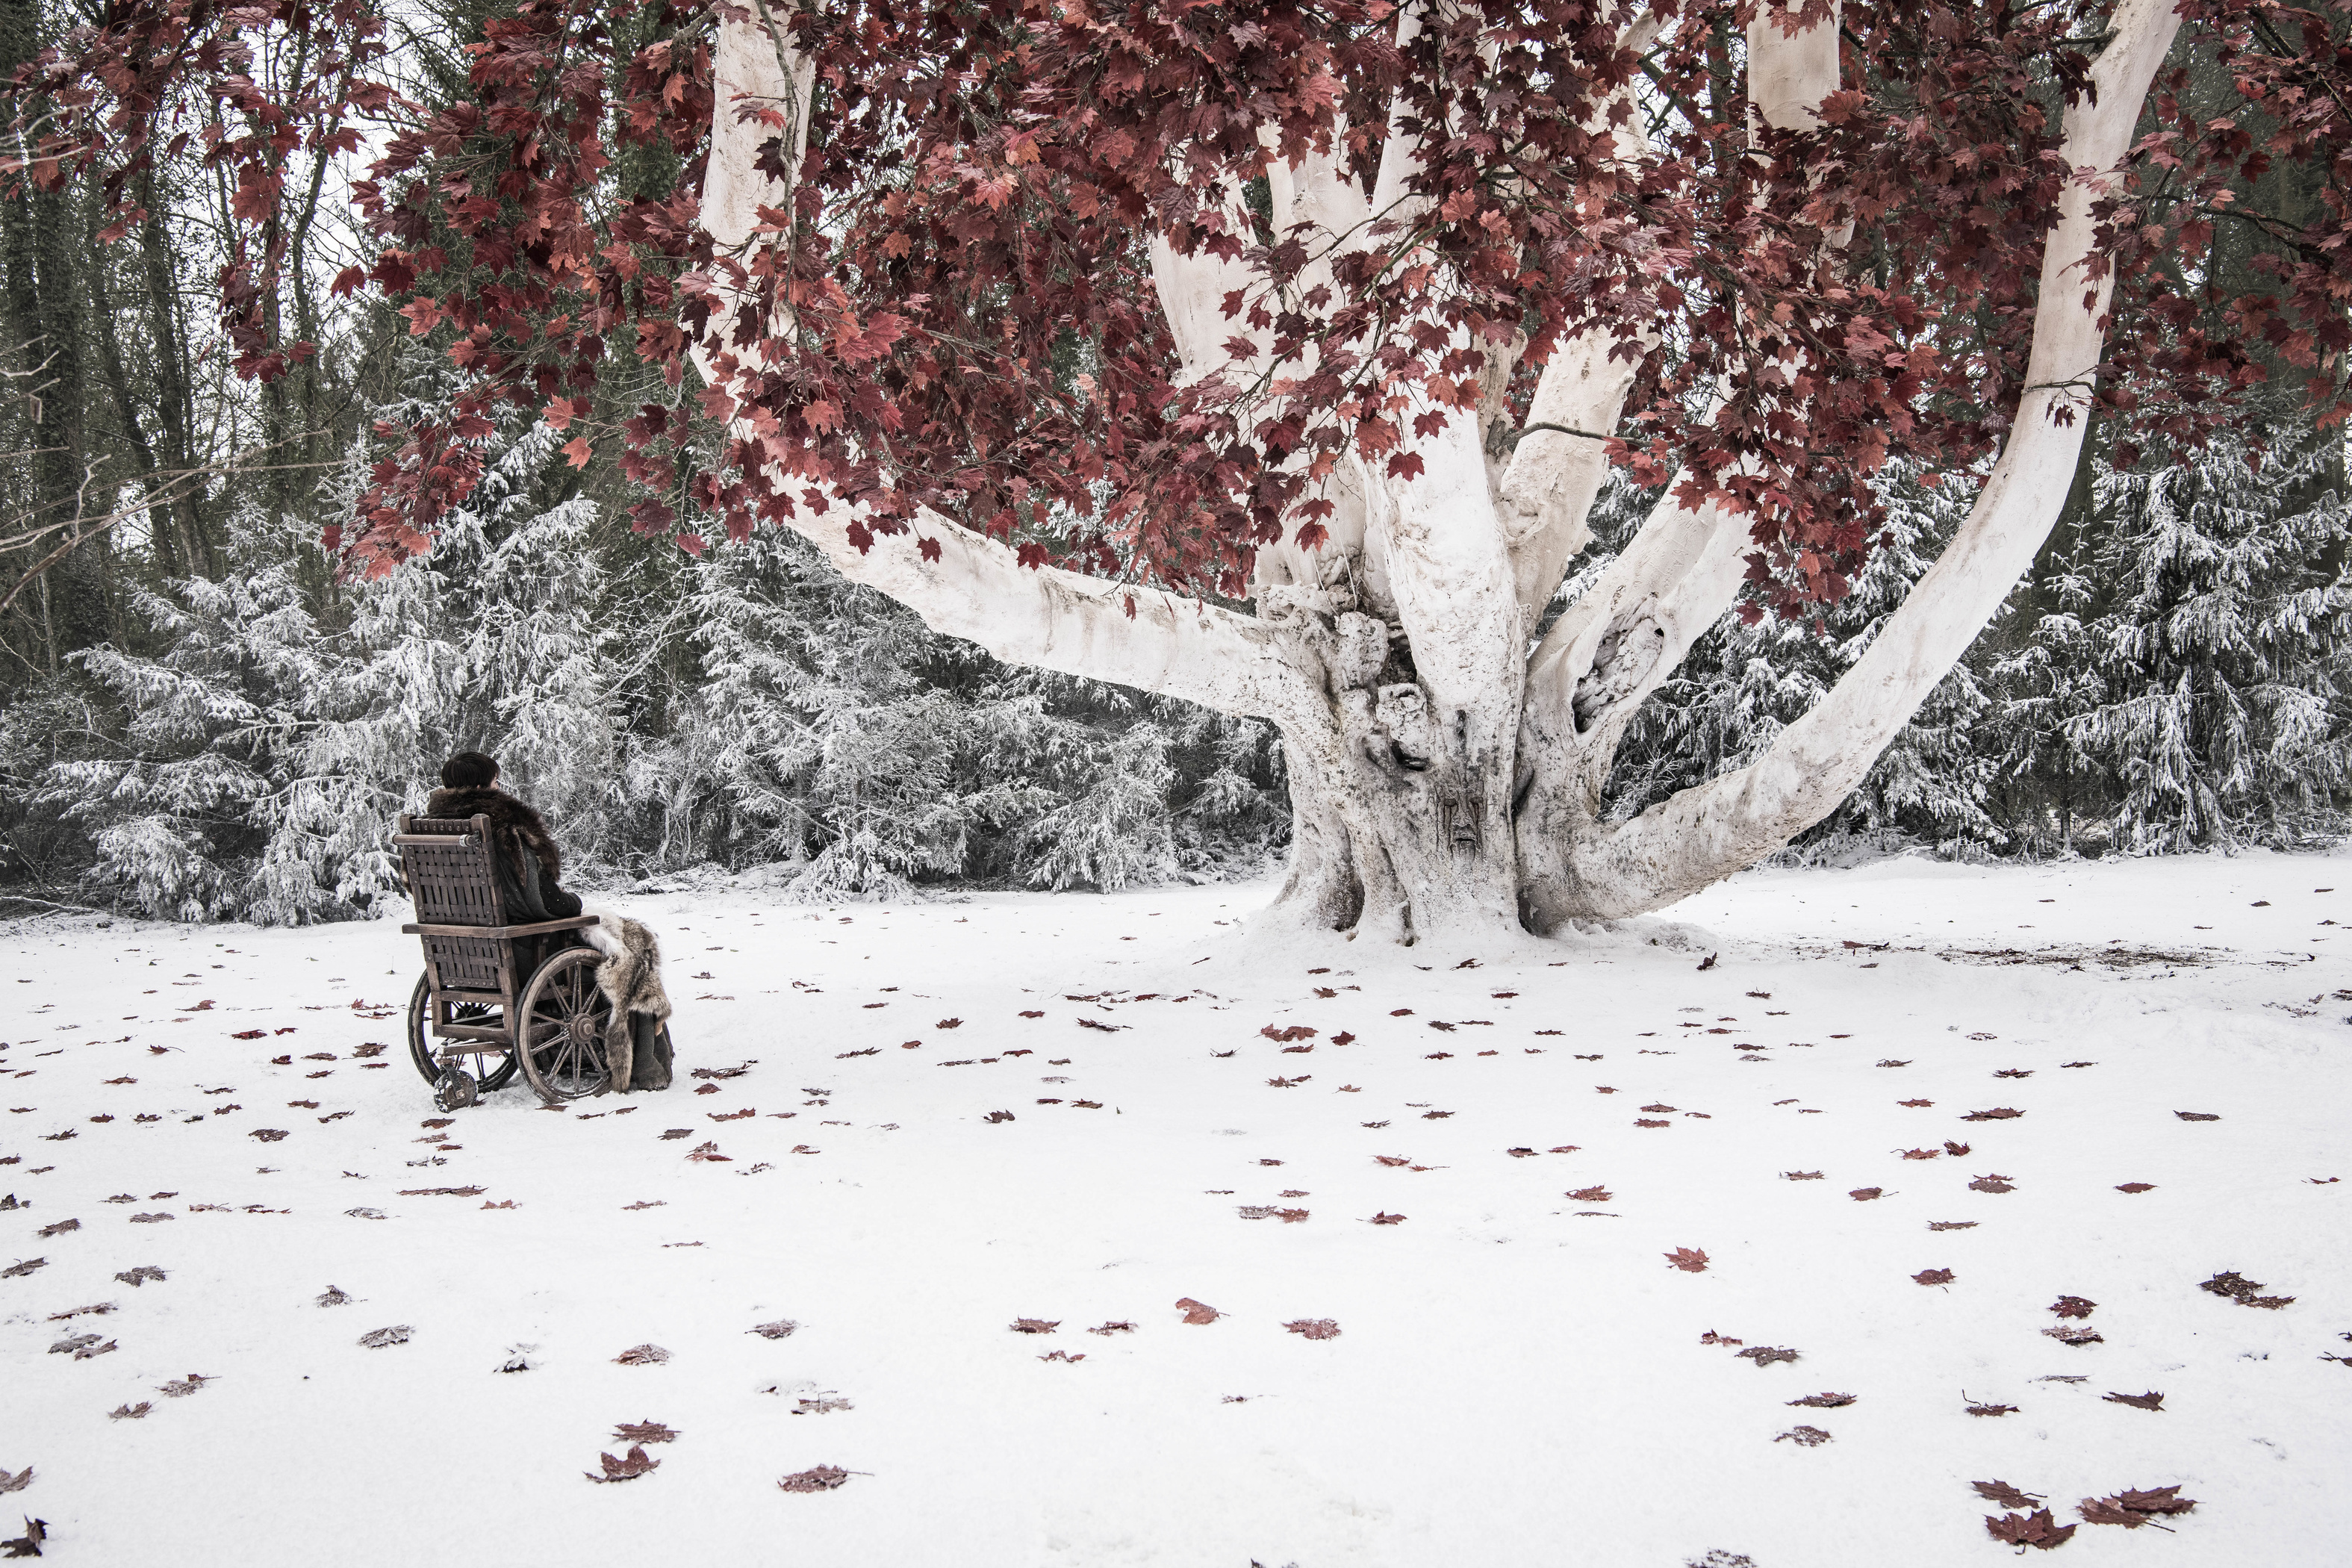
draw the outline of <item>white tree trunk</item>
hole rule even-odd
[[[847,506],[793,519],[849,578],[899,599],[938,630],[974,641],[1000,658],[1134,686],[1276,721],[1284,734],[1294,808],[1294,852],[1277,917],[1396,942],[1532,929],[1654,910],[1752,863],[1832,811],[1975,638],[2053,525],[2079,451],[2084,421],[2053,422],[2099,361],[2105,285],[2084,299],[2093,191],[2070,184],[2046,247],[2029,383],[2009,444],[1960,533],[1854,668],[1757,763],[1619,825],[1598,817],[1609,765],[1632,713],[1736,600],[1748,542],[1741,519],[1667,500],[1529,653],[1534,626],[1589,533],[1585,518],[1605,474],[1596,434],[1614,430],[1643,343],[1588,331],[1561,344],[1540,376],[1529,424],[1507,462],[1488,456],[1501,397],[1412,444],[1425,472],[1406,483],[1364,464],[1345,465],[1328,493],[1338,509],[1319,552],[1284,542],[1259,552],[1253,616],[1053,569],[1027,570],[999,542],[927,512],[916,531],[939,547],[929,561],[908,533],[854,547]],[[740,119],[739,102],[783,106],[793,150],[805,135],[806,64],[768,27],[720,23],[719,99],[704,223],[727,246],[748,243],[757,206],[787,207],[790,190],[752,167],[771,127]],[[2123,0],[2094,73],[2099,92],[2066,112],[2063,154],[2087,175],[2115,167],[2177,25],[2169,0]],[[1413,147],[1392,134],[1370,200],[1333,159],[1276,165],[1270,178],[1277,231],[1309,223],[1325,245],[1369,246],[1369,221],[1402,210]],[[1758,114],[1775,126],[1805,127],[1838,83],[1837,13],[1791,36],[1769,11],[1750,27],[1748,72]],[[1154,246],[1155,282],[1189,379],[1223,372],[1228,338],[1255,336],[1220,308],[1228,291],[1255,285],[1240,267]]]

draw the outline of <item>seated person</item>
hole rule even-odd
[[[488,817],[498,851],[495,863],[509,922],[521,924],[573,917],[583,912],[580,898],[560,888],[561,853],[541,816],[527,804],[497,787],[499,770],[494,758],[478,752],[461,752],[447,759],[440,772],[443,787],[431,793],[423,814],[430,817],[465,819],[480,814]]]
[[[582,899],[561,887],[562,855],[542,819],[526,803],[497,787],[499,770],[495,759],[477,751],[450,756],[441,770],[442,787],[430,793],[424,816],[442,820],[487,816],[493,837],[493,861],[509,924],[529,924],[594,912],[600,923],[576,932],[576,938],[605,954],[596,980],[614,1005],[615,1026],[607,1033],[606,1053],[614,1089],[667,1089],[671,1078],[670,1041],[664,1023],[671,1008],[659,981],[659,950],[649,929],[608,910],[584,910]],[[559,946],[572,945],[573,932],[515,939],[516,960],[527,974]]]

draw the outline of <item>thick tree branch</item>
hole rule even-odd
[[[1748,88],[1751,108],[1766,125],[1783,130],[1811,130],[1820,125],[1819,105],[1840,86],[1840,5],[1832,0],[1824,17],[1811,26],[1790,32],[1787,25],[1802,6],[1776,0],[1760,0],[1748,27]]]
[[[1590,542],[1589,511],[1608,473],[1601,445],[1575,433],[1614,431],[1642,360],[1655,342],[1649,332],[1628,343],[1605,325],[1585,327],[1556,347],[1537,384],[1521,438],[1498,487],[1502,525],[1512,553],[1518,599],[1528,626],[1535,626],[1564,576],[1569,563]],[[1635,162],[1652,151],[1639,121],[1637,95],[1630,83],[1593,107],[1586,129],[1612,136]],[[1619,47],[1637,52],[1648,47],[1659,29],[1658,18],[1644,8],[1624,19]]]
[[[1184,383],[1195,383],[1225,370],[1234,362],[1224,344],[1237,337],[1254,345],[1255,356],[1234,368],[1237,375],[1255,376],[1265,362],[1272,346],[1272,332],[1251,327],[1244,317],[1227,317],[1222,309],[1225,297],[1237,289],[1249,294],[1257,281],[1256,275],[1238,260],[1227,261],[1202,247],[1187,256],[1180,253],[1156,230],[1150,241],[1153,277],[1162,312],[1176,343]]]
[[[848,539],[852,510],[836,506],[820,516],[803,512],[790,526],[822,548],[845,578],[904,604],[936,631],[974,642],[999,658],[1175,697],[1232,713],[1276,719],[1294,716],[1317,695],[1295,666],[1297,642],[1278,625],[1152,589],[1134,587],[1056,568],[1025,568],[1005,545],[935,513],[919,513],[914,534],[881,535],[863,552]],[[938,548],[938,559],[928,559],[917,535]]]
[[[1641,362],[1616,353],[1619,341],[1607,328],[1591,327],[1561,344],[1547,363],[1531,402],[1526,428],[1500,483],[1499,508],[1504,532],[1511,550],[1518,603],[1530,628],[1537,623],[1573,559],[1591,541],[1588,514],[1609,472],[1603,443],[1570,431],[1609,432],[1615,428]]]
[[[930,511],[918,514],[914,532],[880,536],[863,551],[848,536],[859,510],[837,504],[820,513],[803,508],[789,525],[823,549],[845,577],[903,603],[936,630],[970,640],[1007,660],[1142,688],[1237,713],[1276,716],[1309,689],[1285,656],[1297,650],[1280,628],[1227,611],[1058,569],[1024,569],[1008,546]],[[720,21],[712,144],[702,208],[702,224],[723,245],[739,247],[751,241],[759,207],[786,208],[793,188],[757,168],[758,149],[779,131],[761,118],[743,119],[739,107],[748,102],[778,109],[787,116],[785,168],[795,169],[806,135],[811,67],[774,25]],[[706,379],[720,384],[708,352],[698,345],[694,358]]]
[[[758,207],[788,208],[792,184],[772,178],[755,166],[761,145],[776,134],[783,137],[783,167],[796,171],[805,149],[814,63],[792,47],[790,39],[763,0],[754,0],[760,6],[751,25],[720,20],[714,60],[713,137],[703,188],[702,222],[722,249],[739,249],[748,242],[759,222]],[[787,123],[780,130],[757,118],[746,123],[740,115],[752,106],[782,114]]]

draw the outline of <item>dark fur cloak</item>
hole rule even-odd
[[[465,819],[479,814],[488,817],[501,854],[500,862],[509,919],[519,923],[570,917],[580,912],[577,898],[559,887],[562,866],[560,848],[541,816],[523,801],[493,786],[436,789],[429,796],[424,815],[429,817]]]
[[[661,982],[658,942],[648,928],[635,921],[606,913],[602,916],[600,934],[617,943],[619,952],[609,952],[596,972],[597,983],[614,1007],[604,1040],[612,1089],[621,1092],[669,1088],[672,1067],[667,1035],[660,1026],[671,1016],[671,1005]]]

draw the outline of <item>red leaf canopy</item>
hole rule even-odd
[[[415,104],[379,82],[382,25],[366,0],[215,8],[205,0],[125,0],[26,68],[11,176],[51,186],[94,168],[117,205],[158,153],[221,169],[241,226],[221,280],[224,323],[245,374],[275,376],[311,346],[278,341],[273,303],[287,250],[277,219],[293,161],[352,153],[364,122],[383,128],[357,198],[382,247],[362,277],[469,377],[448,414],[390,427],[348,552],[373,570],[415,552],[475,486],[497,405],[522,405],[572,434],[573,462],[617,447],[637,527],[692,541],[845,503],[861,509],[854,538],[908,530],[925,507],[1017,545],[1023,558],[1238,597],[1258,545],[1320,540],[1326,480],[1351,456],[1406,481],[1421,468],[1411,444],[1475,408],[1490,356],[1523,342],[1511,385],[1519,411],[1548,353],[1569,334],[1604,331],[1642,368],[1610,455],[1640,479],[1722,500],[1752,518],[1754,604],[1790,612],[1839,597],[1877,531],[1869,479],[1893,458],[1965,469],[1999,446],[2020,397],[2045,236],[2065,182],[2058,119],[2101,40],[2097,9],[1927,3],[1845,6],[1843,81],[1812,130],[1771,130],[1752,120],[1734,48],[1748,6],[1663,0],[1654,37],[1628,39],[1601,0],[1464,0],[1402,30],[1390,0],[982,0],[957,6],[850,0],[815,11],[626,0],[525,0],[485,29],[460,102]],[[2352,0],[2190,0],[2189,36],[2224,87],[2160,78],[2147,134],[2101,206],[2111,266],[2119,279],[2098,407],[2176,448],[2195,444],[2248,388],[2284,374],[2339,418],[2352,268]],[[770,16],[815,64],[818,86],[799,168],[774,105],[716,106],[770,130],[763,170],[797,180],[745,248],[722,251],[698,223],[718,22]],[[1153,245],[1237,263],[1226,366],[1188,382],[1153,287]],[[1386,157],[1398,197],[1360,233],[1274,232],[1261,190],[1269,166],[1314,154],[1339,158],[1370,193]],[[2206,263],[2221,226],[2256,225],[2261,286],[2217,298]],[[2281,164],[2299,170],[2293,214],[2258,211],[2246,198]],[[660,153],[679,174],[659,189],[624,172],[635,154]],[[727,390],[700,385],[698,346]]]

